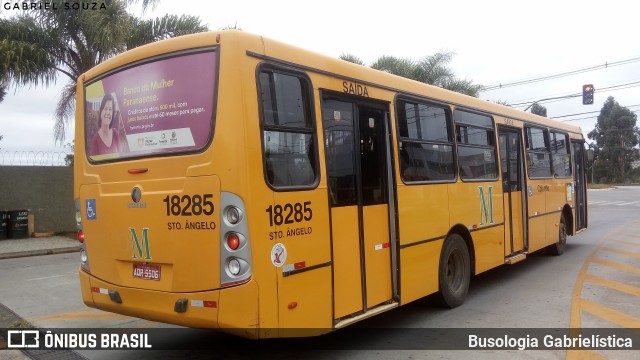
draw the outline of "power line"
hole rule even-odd
[[[552,119],[556,119],[565,117],[569,117],[573,116],[589,114],[594,113],[600,113],[601,111],[599,110],[597,111],[586,112],[580,113],[572,114],[557,116],[552,117]],[[638,105],[624,106],[622,107],[630,108],[640,106],[640,104],[636,104]],[[573,121],[571,120],[564,120],[567,121]]]
[[[550,80],[573,75],[607,68],[616,66],[629,64],[635,62],[640,61],[640,57],[636,57],[630,59],[622,60],[609,63],[607,61],[603,64],[556,74],[549,75],[536,78],[529,79],[516,81],[509,83],[488,86],[483,88],[483,91],[490,91],[503,88],[516,86],[523,85],[543,81]]]
[[[614,85],[607,87],[600,88],[600,89],[596,88],[596,92],[613,91],[626,89],[640,86],[640,81],[633,82],[624,84]],[[541,100],[535,102],[542,103],[542,102],[546,103],[564,100],[567,98],[577,97],[582,96],[582,93],[573,93],[565,95]],[[518,106],[523,106],[532,103],[532,101],[524,101],[520,102],[511,104],[511,106],[517,107]]]
[[[562,122],[566,122],[583,120],[597,118],[597,116],[590,116],[586,117],[573,119],[561,120]],[[640,111],[640,110],[632,110],[631,112],[635,113],[639,113]],[[555,119],[557,118],[553,118],[551,119]],[[588,113],[583,113],[586,114]],[[597,112],[599,112],[598,110]]]

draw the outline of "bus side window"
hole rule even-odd
[[[559,178],[570,178],[572,174],[571,157],[569,149],[569,140],[567,134],[556,132],[550,132],[551,142],[551,148],[554,177]]]
[[[456,110],[454,114],[457,128],[458,152],[459,167],[461,180],[490,180],[498,178],[498,173],[494,126],[491,117],[466,111]]]
[[[263,146],[265,173],[266,180],[273,188],[308,187],[313,186],[316,182],[317,176],[316,145],[314,139],[314,126],[311,112],[309,83],[303,76],[266,68],[259,73],[258,83],[263,135]]]
[[[408,183],[431,181],[453,181],[455,177],[451,115],[449,109],[440,105],[412,102],[400,100],[397,103],[398,130],[400,155],[399,153],[402,180]]]
[[[525,127],[527,154],[527,167],[530,180],[531,179],[547,178],[551,177],[551,158],[548,134],[548,130],[534,127]]]

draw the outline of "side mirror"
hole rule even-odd
[[[594,159],[594,151],[592,149],[588,149],[587,151],[586,149],[586,157],[589,162],[593,161]]]

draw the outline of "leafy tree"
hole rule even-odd
[[[6,94],[6,87],[1,85],[0,86],[0,104],[3,101]],[[1,141],[3,137],[1,134],[0,137],[0,141]]]
[[[344,53],[339,56],[340,59],[360,65],[365,66],[366,66],[364,62],[358,57],[354,55],[346,53]]]
[[[455,73],[447,67],[453,58],[454,53],[448,52],[440,52],[425,57],[418,61],[413,60],[409,58],[399,58],[394,56],[384,55],[378,58],[371,66],[372,68],[414,80],[433,85],[472,96],[477,97],[482,87],[481,85],[474,85],[471,80],[455,78]],[[342,54],[340,58],[357,64],[364,65],[361,59],[356,56],[349,54]]]
[[[546,107],[543,106],[538,104],[539,103],[534,103],[531,108],[531,113],[545,117],[547,117],[547,111]]]
[[[637,119],[637,115],[625,107],[621,106],[615,101],[613,97],[609,97],[604,104],[598,117],[595,129],[588,133],[589,139],[595,140],[594,147],[594,152],[597,158],[594,167],[594,171],[598,174],[598,178],[606,181],[623,182],[628,179],[628,175],[631,168],[631,163],[639,158],[638,151],[635,147],[639,144],[640,136],[640,131],[636,125]]]
[[[65,165],[68,166],[73,166],[74,164],[74,155],[75,143],[75,139],[73,142],[65,144],[64,148],[69,152],[65,157]]]
[[[242,31],[242,27],[241,29],[236,22],[232,25],[229,24],[219,29],[220,30],[237,30]]]
[[[504,100],[495,100],[497,101],[493,101],[497,104],[498,104],[511,107],[511,106],[508,101]]]
[[[82,3],[82,0],[33,0],[50,4],[46,9],[25,11],[6,19],[0,19],[0,84],[12,83],[17,86],[34,85],[49,85],[57,80],[60,75],[67,80],[60,96],[55,113],[54,138],[62,143],[65,138],[66,125],[74,113],[75,109],[76,81],[79,76],[101,62],[123,51],[152,42],[168,38],[207,30],[198,17],[190,16],[165,15],[154,19],[146,20],[137,17],[127,12],[127,5],[136,1],[130,0],[96,0],[97,10],[86,9],[73,10],[65,9],[63,3]],[[156,4],[158,0],[142,0],[143,8]],[[51,6],[52,2],[58,6]]]

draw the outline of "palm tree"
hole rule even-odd
[[[447,67],[454,55],[452,52],[440,52],[425,57],[419,61],[415,61],[409,58],[400,58],[393,56],[384,55],[378,58],[370,67],[393,74],[440,87],[472,96],[477,97],[482,87],[481,85],[474,85],[472,81],[467,79],[460,79],[456,78],[454,72]],[[340,57],[341,59],[362,65],[365,64],[356,56],[343,53]]]
[[[67,79],[62,91],[55,112],[54,139],[62,143],[65,138],[66,125],[74,113],[75,109],[76,81],[79,76],[101,62],[123,51],[152,42],[168,38],[207,30],[198,17],[188,16],[167,15],[149,20],[145,20],[128,13],[126,7],[135,0],[97,0],[99,10],[70,10],[64,8],[63,3],[70,0],[47,0],[46,2],[59,4],[42,10],[33,10],[5,19],[0,19],[0,87],[12,83],[18,86],[42,84],[48,86],[57,80],[59,75]],[[142,0],[143,8],[155,4],[158,0]]]

